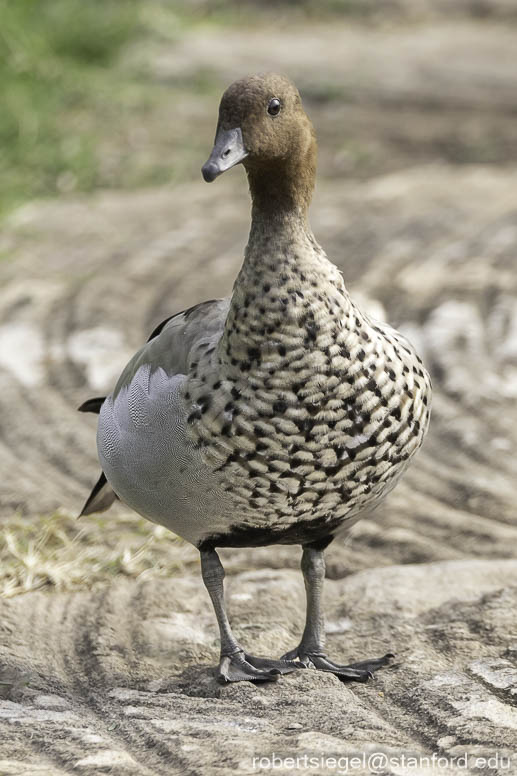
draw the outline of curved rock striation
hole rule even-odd
[[[483,760],[498,764],[490,772],[504,775],[516,767],[517,636],[512,615],[517,604],[517,564],[513,561],[468,560],[397,566],[328,581],[328,641],[333,654],[348,661],[365,650],[376,655],[394,649],[398,660],[365,685],[345,685],[334,675],[304,669],[265,686],[242,683],[221,688],[206,665],[217,660],[217,631],[198,577],[116,583],[106,590],[68,594],[33,593],[0,603],[3,675],[4,687],[10,682],[9,700],[0,701],[0,771],[7,776],[42,773],[54,776],[71,773],[152,776],[180,773],[260,773],[256,758],[318,758],[319,767],[300,772],[332,773],[324,758],[361,758],[351,772],[366,775],[375,762],[387,765],[381,772],[404,773],[399,764],[420,757],[422,774],[433,755],[446,763],[442,772],[461,774],[466,753],[472,770]],[[295,571],[247,571],[229,579],[228,598],[240,640],[258,653],[268,654],[273,644],[287,649],[300,633],[304,583]]]

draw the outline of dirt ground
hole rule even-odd
[[[337,660],[395,651],[397,662],[365,686],[344,685],[335,677],[305,670],[269,686],[217,686],[210,671],[218,656],[215,622],[199,574],[197,552],[116,507],[103,518],[73,521],[96,477],[95,420],[75,412],[80,401],[109,391],[126,360],[161,319],[202,299],[228,294],[241,261],[249,221],[244,174],[236,169],[208,188],[200,179],[174,187],[30,203],[11,215],[0,242],[0,467],[2,471],[0,518],[6,527],[0,625],[0,776],[47,776],[111,774],[259,773],[254,757],[313,755],[320,759],[310,774],[340,772],[320,758],[365,756],[352,773],[421,774],[440,771],[424,765],[405,766],[402,757],[442,755],[445,773],[510,773],[517,769],[517,517],[517,134],[515,130],[517,53],[514,29],[501,21],[461,16],[452,20],[400,20],[375,28],[345,22],[281,30],[265,25],[253,30],[195,30],[176,45],[134,51],[161,79],[186,77],[211,66],[225,83],[247,71],[266,69],[287,71],[299,84],[320,139],[320,177],[311,216],[315,234],[363,304],[411,337],[432,373],[435,394],[430,437],[414,466],[376,514],[365,516],[345,542],[328,548],[328,650]],[[304,613],[298,548],[263,548],[221,552],[228,572],[228,599],[237,634],[256,653],[281,654],[297,642]],[[181,106],[184,128],[206,133],[208,154],[218,103],[208,96],[202,104]]]

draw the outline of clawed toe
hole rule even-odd
[[[304,662],[302,661],[301,661],[300,652],[298,648],[296,648],[286,653],[280,657],[281,661],[288,661],[290,662],[295,661]]]
[[[340,665],[329,659],[325,656],[313,655],[308,656],[314,668],[335,674],[341,679],[347,679],[356,681],[365,682],[372,677],[372,673],[368,669],[356,668],[350,665]]]
[[[391,652],[380,658],[375,658],[346,665],[341,665],[336,663],[328,658],[323,654],[318,654],[306,652],[299,648],[286,653],[281,660],[291,661],[298,660],[305,667],[333,673],[339,678],[344,681],[348,680],[364,682],[373,677],[373,673],[383,667],[388,665],[394,656]]]
[[[276,681],[280,675],[292,672],[304,666],[292,661],[271,659],[258,657],[240,651],[230,655],[223,655],[216,673],[216,677],[219,682],[225,684],[230,682],[245,681],[261,682]]]
[[[392,653],[386,653],[382,658],[375,658],[350,664],[350,667],[359,670],[365,670],[372,674],[376,671],[391,664],[391,662],[396,656]]]
[[[266,670],[272,670],[282,674],[290,673],[303,667],[299,662],[282,658],[280,659],[271,659],[258,657],[245,653],[245,657],[248,662],[257,669]]]

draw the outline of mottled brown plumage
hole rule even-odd
[[[207,182],[241,161],[246,166],[253,203],[251,230],[243,264],[230,299],[205,303],[169,319],[126,367],[113,394],[102,404],[98,437],[99,455],[108,481],[119,496],[143,515],[167,526],[200,548],[205,582],[212,598],[221,630],[222,658],[218,673],[223,680],[265,679],[303,663],[350,678],[364,679],[386,659],[345,666],[334,664],[322,652],[323,633],[320,597],[324,566],[322,550],[338,532],[353,524],[367,508],[373,508],[392,489],[423,441],[429,420],[430,380],[408,340],[385,323],[375,322],[351,300],[340,273],[315,240],[306,217],[315,179],[316,139],[297,90],[283,75],[251,76],[232,85],[222,96],[214,150],[202,171]],[[302,565],[308,593],[307,623],[300,645],[284,662],[258,659],[244,653],[228,627],[222,595],[222,572],[215,546],[250,546],[296,542],[305,546]]]

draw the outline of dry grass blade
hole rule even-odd
[[[61,511],[49,516],[43,516],[29,520],[18,514],[4,522],[3,538],[0,544],[0,596],[8,597],[49,586],[62,591],[103,582],[117,574],[123,574],[129,577],[169,575],[183,569],[185,563],[191,563],[194,556],[186,546],[173,534],[140,518],[129,515],[95,515],[83,518],[79,524],[74,517]]]

